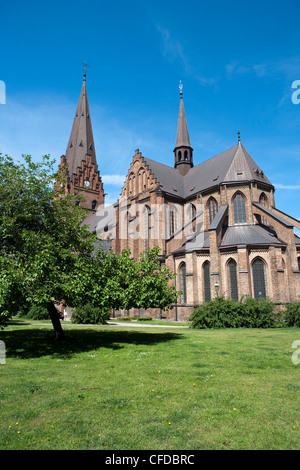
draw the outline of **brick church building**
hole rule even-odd
[[[187,319],[194,307],[219,295],[239,300],[246,295],[257,298],[267,297],[280,304],[296,301],[300,295],[300,238],[295,235],[294,228],[300,229],[300,222],[276,208],[274,196],[275,188],[241,143],[239,132],[236,145],[201,163],[195,164],[193,152],[189,136],[181,86],[177,135],[173,155],[170,147],[170,166],[144,156],[139,150],[135,152],[118,201],[108,210],[111,214],[110,221],[103,225],[105,195],[97,163],[86,86],[85,74],[66,154],[61,159],[61,165],[68,162],[68,177],[66,192],[84,191],[86,198],[84,205],[91,213],[84,222],[99,235],[99,243],[118,254],[125,248],[130,248],[133,257],[154,246],[160,246],[160,262],[173,270],[177,275],[175,279],[176,287],[182,293],[174,307],[165,313],[153,308],[151,312],[141,309],[131,312],[118,312],[118,314],[163,317],[179,320]]]

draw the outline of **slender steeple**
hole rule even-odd
[[[186,118],[183,100],[182,91],[183,86],[180,80],[179,90],[180,88],[180,102],[178,122],[176,144],[174,151],[175,157],[175,168],[177,168],[182,175],[186,174],[189,169],[193,166],[193,150],[190,144],[190,142]]]
[[[79,99],[74,119],[71,133],[66,152],[66,161],[69,166],[69,175],[76,174],[77,168],[81,166],[81,162],[86,159],[86,155],[91,155],[91,161],[95,166],[96,171],[97,169],[97,163],[90,114],[88,98],[86,87],[86,63],[85,65],[83,82]]]
[[[67,164],[67,177],[66,192],[71,193],[78,191],[84,192],[85,202],[81,203],[82,206],[94,212],[99,204],[104,204],[104,195],[103,186],[99,172],[96,157],[91,120],[86,85],[86,70],[87,64],[84,64],[84,73],[83,82],[78,103],[66,152],[61,158],[60,168],[64,172]]]

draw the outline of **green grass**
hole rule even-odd
[[[292,343],[300,338],[300,328],[258,330],[251,329],[203,330],[157,328],[102,326],[81,326],[63,323],[68,340],[62,343],[55,343],[51,326],[18,320],[0,332],[0,339],[6,343],[6,363],[0,366],[1,387],[0,392],[0,449],[75,449],[138,450],[143,449],[172,450],[225,449],[300,449],[299,399],[300,395],[300,366],[292,363]]]

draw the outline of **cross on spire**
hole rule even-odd
[[[180,91],[180,95],[182,96],[182,93],[183,85],[180,79],[179,87]]]
[[[85,61],[82,65],[84,66],[84,80],[86,80],[86,70],[88,66],[88,65]]]

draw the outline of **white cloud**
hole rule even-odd
[[[276,184],[276,183],[274,184],[275,188],[279,189],[290,190],[300,190],[300,185],[288,185]]]
[[[177,39],[173,37],[168,29],[163,28],[159,25],[155,25],[157,30],[160,34],[162,39],[162,52],[164,57],[170,62],[178,61],[181,65],[183,69],[186,74],[192,76],[202,84],[205,85],[215,85],[216,80],[212,78],[208,78],[204,76],[195,68],[194,63],[192,66],[187,54],[185,52],[181,43]]]
[[[250,73],[254,74],[258,77],[267,77],[273,76],[277,78],[279,74],[292,81],[298,78],[300,73],[300,57],[291,57],[289,58],[281,59],[270,61],[266,61],[259,64],[255,64],[243,63],[239,61],[233,61],[225,67],[228,78],[232,78],[233,74],[246,74]]]
[[[102,175],[101,177],[104,184],[112,185],[123,186],[124,182],[125,182],[126,176],[124,175],[120,175],[116,174],[114,175]]]

